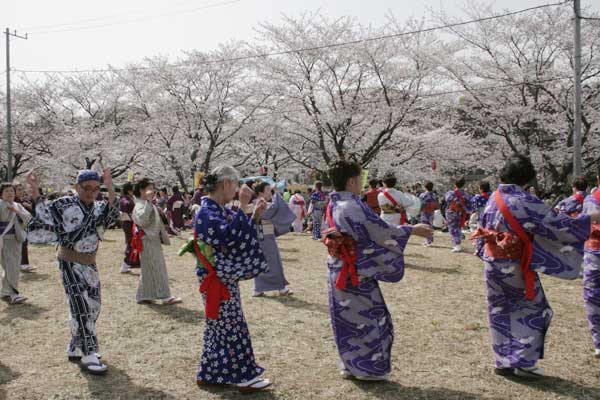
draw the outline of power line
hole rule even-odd
[[[185,13],[189,13],[198,11],[232,4],[239,2],[243,0],[232,0],[211,4],[201,7],[199,7],[182,10],[166,13],[157,14],[123,21],[79,27],[60,29],[41,31],[34,31],[29,33],[33,35],[39,35],[51,33],[70,32],[96,29],[118,25],[129,24],[147,20],[161,18]]]
[[[450,24],[422,29],[361,39],[310,47],[266,53],[257,54],[228,58],[201,61],[197,61],[192,65],[166,65],[165,68],[183,68],[206,64],[215,64],[261,58],[305,52],[345,46],[389,39],[446,29],[481,22],[512,16],[536,10],[550,7],[561,6],[572,2],[572,0],[567,0],[559,2],[536,6],[493,16],[458,22]],[[98,72],[131,71],[160,69],[161,67],[148,66],[144,67],[97,69],[71,70],[33,70],[15,69],[15,71],[25,73],[56,73],[60,74]]]
[[[536,81],[526,82],[517,82],[500,85],[489,86],[477,88],[463,89],[459,89],[444,91],[420,94],[416,96],[422,98],[427,98],[466,93],[475,92],[482,92],[526,85],[533,86],[544,83],[567,80],[571,80],[571,77],[555,77]],[[255,115],[258,117],[270,115],[290,113],[301,112],[305,112],[306,108],[296,108],[298,109],[279,110],[261,113]],[[377,100],[369,100],[351,104],[354,106],[359,105],[375,104],[389,101],[386,99],[379,99]],[[404,96],[397,98],[390,98],[389,102],[404,100]]]
[[[99,21],[126,16],[128,13],[141,11],[145,11],[147,9],[137,9],[135,10],[130,10],[126,13],[112,14],[99,17],[89,18],[68,22],[60,23],[58,24],[40,25],[33,26],[21,28],[21,30],[28,31],[34,31],[38,29],[45,29],[62,27],[66,26],[79,25],[83,24],[87,22],[94,22]],[[191,0],[182,0],[176,3],[188,2]]]

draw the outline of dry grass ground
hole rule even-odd
[[[547,359],[542,363],[551,377],[533,385],[492,375],[492,356],[489,344],[481,262],[470,254],[450,254],[448,236],[437,233],[435,247],[424,249],[415,238],[407,248],[407,269],[405,277],[399,284],[384,284],[383,288],[395,325],[392,382],[383,384],[369,384],[343,380],[338,377],[336,349],[332,337],[328,314],[324,247],[307,236],[288,235],[279,241],[288,279],[296,294],[292,297],[251,298],[252,282],[242,283],[244,310],[250,326],[256,357],[274,383],[271,392],[245,397],[230,389],[206,391],[198,389],[194,382],[196,366],[202,344],[203,312],[190,256],[176,257],[179,240],[165,249],[173,293],[183,298],[184,303],[174,307],[136,305],[137,276],[119,274],[123,240],[120,231],[111,231],[102,246],[99,262],[102,277],[103,307],[98,326],[101,350],[111,370],[105,378],[83,375],[75,364],[67,363],[64,350],[67,339],[67,310],[51,247],[32,247],[31,258],[39,268],[36,273],[22,276],[21,289],[30,301],[22,306],[0,305],[0,399],[236,399],[240,398],[289,399],[600,399],[600,362],[592,358],[592,346],[583,310],[581,280],[567,282],[544,277],[544,282],[555,316],[547,342]]]

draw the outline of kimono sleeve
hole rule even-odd
[[[589,238],[591,227],[590,215],[582,214],[575,218],[562,213],[558,213],[540,200],[534,197],[529,197],[523,204],[526,210],[527,218],[517,218],[525,230],[533,234],[533,243],[534,251],[530,267],[535,271],[565,279],[574,279],[578,277],[582,261],[584,243]]]
[[[153,221],[154,212],[155,212],[154,208],[151,203],[151,202],[147,201],[141,206],[135,206],[132,217],[135,223],[143,229],[151,226]]]
[[[397,282],[401,280],[404,274],[404,250],[412,231],[412,227],[407,225],[399,226],[393,226],[385,222],[368,207],[358,200],[341,213],[337,213],[335,207],[333,212],[336,223],[340,224],[341,230],[349,233],[358,242],[358,258],[356,264],[359,275],[386,282]]]
[[[58,228],[60,225],[60,218],[55,207],[53,202],[45,204],[42,198],[40,197],[35,205],[35,211],[31,219],[28,224],[27,240],[33,244],[39,244],[54,243],[58,241]]]
[[[111,205],[108,201],[96,201],[94,204],[95,211],[95,215],[97,215],[97,225],[100,226],[108,227],[115,223],[118,219],[120,215],[119,203],[116,199]]]
[[[271,205],[266,209],[261,218],[270,222],[274,225],[276,236],[280,236],[286,233],[290,232],[290,228],[296,217],[294,213],[280,195],[277,193],[274,197]]]
[[[206,211],[202,210],[196,215],[195,228],[199,239],[213,246],[236,246],[244,242],[257,237],[256,225],[254,220],[247,217],[241,209],[231,214],[231,219],[227,220],[221,215],[213,211]]]

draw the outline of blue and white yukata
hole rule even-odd
[[[204,334],[204,344],[197,374],[197,381],[218,384],[235,384],[247,382],[261,375],[264,369],[257,365],[255,361],[249,331],[242,309],[239,285],[239,280],[248,280],[267,270],[267,263],[261,249],[254,220],[245,215],[242,210],[233,211],[220,205],[208,197],[203,197],[201,203],[201,207],[196,215],[194,224],[198,240],[210,246],[214,259],[214,268],[220,281],[224,284],[231,296],[230,300],[221,300],[217,319],[206,319]],[[208,277],[208,270],[199,262],[195,271],[201,283]],[[206,302],[206,295],[203,294],[203,301]]]
[[[519,258],[499,258],[492,255],[490,245],[483,239],[477,239],[477,253],[485,263],[485,276],[487,287],[487,299],[492,345],[497,368],[530,368],[535,366],[538,360],[543,358],[545,337],[551,321],[553,313],[547,300],[538,273],[540,272],[564,279],[575,279],[579,274],[582,261],[584,243],[590,232],[590,217],[584,214],[574,219],[565,214],[557,213],[538,198],[516,185],[500,184],[498,190],[511,213],[525,232],[531,237],[533,252],[529,269],[534,272],[534,299],[528,300],[525,295],[525,281]],[[516,234],[501,213],[495,199],[492,194],[480,218],[479,228],[505,233]]]
[[[336,283],[343,268],[343,260],[331,255],[327,258],[329,299],[331,322],[335,340],[343,368],[354,376],[383,377],[391,372],[391,352],[394,336],[392,320],[379,286],[379,282],[398,282],[404,277],[404,250],[412,231],[412,227],[408,225],[391,225],[384,221],[358,197],[349,192],[333,192],[331,196],[332,218],[338,231],[353,238],[357,243],[356,269],[359,280],[358,286],[353,286],[349,280],[345,289],[337,289]]]
[[[96,201],[89,206],[82,203],[78,196],[60,198],[45,205],[40,196],[35,208],[35,216],[29,224],[28,242],[33,243],[57,243],[66,249],[80,253],[97,253],[103,230],[119,218],[119,204],[116,200],[111,206],[107,201]],[[101,289],[99,273],[96,264],[85,265],[80,263],[64,261],[59,259],[59,267],[62,281],[69,305],[71,338],[66,351],[71,355],[89,355],[98,352],[98,342],[96,334],[96,323],[101,309]]]
[[[433,228],[433,219],[435,211],[439,206],[437,195],[433,192],[427,191],[420,194],[419,197],[422,206],[420,216],[420,223],[425,224]],[[433,244],[433,235],[430,237],[425,239],[425,244]]]
[[[600,350],[600,224],[594,224],[592,230],[590,240],[586,243],[584,257],[584,278],[583,282],[584,290],[584,302],[590,329],[595,349]],[[600,202],[598,196],[590,195],[585,198],[582,210],[583,213],[588,214],[596,212],[600,212]]]
[[[452,245],[460,246],[462,241],[462,229],[466,221],[466,217],[468,213],[472,212],[471,195],[462,189],[455,189],[447,192],[445,195],[445,200],[447,205],[445,218],[451,238]],[[460,193],[461,196],[457,195]]]
[[[311,195],[311,204],[310,206],[312,214],[312,231],[313,239],[317,240],[321,240],[321,226],[323,221],[324,213],[326,202],[326,197],[323,192],[318,190],[314,190]]]

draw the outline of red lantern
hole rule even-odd
[[[437,167],[437,165],[436,160],[432,160],[431,165],[432,170],[435,171]]]

